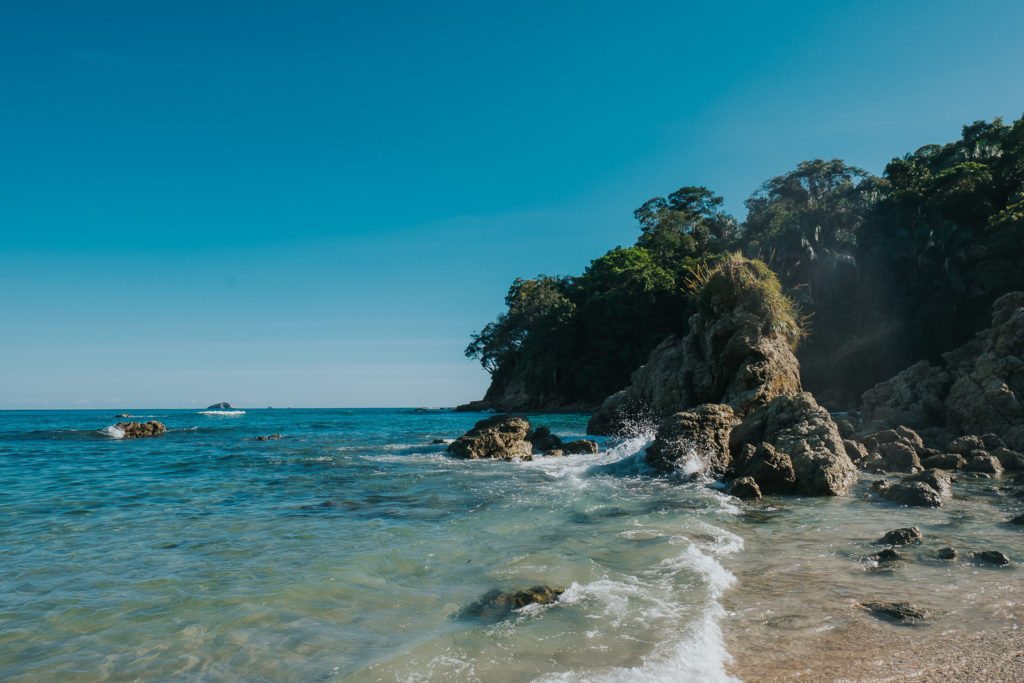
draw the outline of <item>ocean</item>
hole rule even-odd
[[[1024,512],[1020,478],[962,474],[941,509],[905,508],[878,500],[869,487],[880,475],[864,473],[849,495],[837,498],[776,497],[744,502],[726,495],[719,484],[655,475],[645,463],[646,438],[600,441],[601,453],[515,462],[458,460],[445,455],[445,443],[467,431],[483,415],[426,409],[265,411],[132,410],[136,420],[161,420],[170,430],[157,438],[121,439],[111,411],[3,411],[0,423],[0,681],[154,681],[690,681],[818,679],[828,670],[855,677],[868,670],[883,672],[893,647],[929,660],[941,641],[988,634],[999,643],[1018,636],[1024,616],[1024,532],[1006,520]],[[484,616],[468,609],[490,591],[518,591],[540,584],[564,590],[557,602]],[[865,601],[909,601],[932,616],[912,628],[878,619],[861,606]],[[897,561],[882,564],[870,558],[887,529],[919,526],[925,543],[900,549]],[[531,415],[565,440],[584,435],[587,415]],[[997,568],[974,560],[970,552],[1002,550],[1014,563]],[[958,560],[940,560],[937,550],[956,547]]]
[[[444,442],[465,433],[482,415],[429,409],[259,411],[131,410],[137,421],[160,420],[170,431],[154,438],[120,439],[113,411],[0,411],[0,678],[7,681],[68,680],[216,680],[547,681],[726,680],[722,596],[735,580],[721,560],[742,550],[742,537],[726,528],[740,511],[739,502],[713,487],[652,476],[644,461],[645,439],[602,443],[602,453],[512,462],[455,460],[444,453]],[[527,606],[495,619],[466,614],[466,608],[491,590],[518,590],[544,584],[566,590],[555,604]],[[584,435],[586,415],[530,416],[565,439]],[[283,438],[258,442],[255,437],[274,433]]]

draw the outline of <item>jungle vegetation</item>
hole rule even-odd
[[[920,359],[935,360],[987,325],[991,302],[1003,293],[1024,288],[1024,117],[1008,125],[998,119],[964,126],[961,139],[942,145],[929,145],[891,161],[880,178],[836,159],[804,161],[790,172],[767,180],[745,203],[747,214],[742,222],[722,211],[723,200],[707,187],[689,186],[646,202],[633,213],[640,231],[634,245],[616,248],[593,260],[581,275],[515,279],[505,299],[506,310],[472,337],[465,354],[480,361],[493,377],[486,398],[499,404],[512,393],[520,397],[519,410],[594,405],[628,384],[630,375],[662,339],[687,332],[687,319],[698,304],[687,282],[735,253],[762,260],[776,273],[788,297],[797,302],[808,333],[798,349],[804,385],[833,409],[854,407],[862,391]]]

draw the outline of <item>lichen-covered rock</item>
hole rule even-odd
[[[742,499],[756,499],[761,498],[762,494],[757,482],[751,477],[743,477],[733,481],[729,490],[730,494]]]
[[[588,432],[595,434],[635,434],[670,415],[706,403],[728,404],[740,417],[782,395],[800,392],[799,365],[792,351],[800,330],[791,303],[782,295],[776,278],[764,264],[736,257],[727,261],[709,277],[697,296],[699,311],[690,317],[688,334],[683,338],[670,337],[653,350],[645,364],[633,373],[630,386],[607,399],[588,424]]]
[[[127,439],[149,437],[165,433],[167,431],[165,425],[157,421],[151,421],[144,423],[132,421],[118,423],[114,426],[123,431],[123,438]]]
[[[818,405],[809,393],[778,396],[766,405],[748,415],[741,424],[733,429],[730,438],[730,448],[733,455],[768,453],[767,446],[777,454],[783,454],[789,458],[795,479],[789,492],[810,495],[840,495],[846,492],[856,479],[856,469],[848,456],[838,429],[826,410]],[[755,446],[753,453],[744,447],[749,445]],[[744,468],[738,472],[749,472]],[[764,491],[765,486],[758,480]]]
[[[447,449],[454,456],[467,459],[531,459],[534,445],[527,439],[531,424],[525,419],[517,416],[498,415],[479,421],[469,432],[455,440]]]
[[[704,404],[689,411],[676,413],[664,419],[659,426],[657,437],[647,450],[647,463],[662,471],[684,471],[689,474],[707,474],[718,477],[724,474],[730,465],[731,457],[729,446],[730,432],[739,422],[730,406],[722,404]]]

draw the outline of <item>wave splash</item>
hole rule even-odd
[[[105,435],[114,439],[123,439],[125,436],[125,430],[115,425],[110,425],[101,430],[99,430],[101,434]]]
[[[238,416],[243,415],[247,412],[243,410],[204,410],[198,412],[203,415],[218,416]]]

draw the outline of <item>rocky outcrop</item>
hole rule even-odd
[[[524,417],[500,415],[478,421],[471,430],[448,446],[447,451],[456,457],[467,459],[502,459],[507,460],[532,458],[533,446],[526,436],[530,433],[530,424]]]
[[[905,425],[919,430],[945,430],[954,434],[981,434],[989,437],[989,444],[979,437],[979,446],[989,451],[1003,446],[1015,451],[1024,450],[1024,292],[1013,292],[1000,297],[993,305],[992,325],[957,350],[944,354],[941,367],[923,361],[908,368],[891,379],[877,385],[862,396],[861,416],[865,423],[877,429],[887,426]]]
[[[683,471],[689,474],[706,474],[717,477],[725,474],[731,462],[731,457],[729,444],[731,431],[739,422],[730,406],[722,404],[704,404],[689,411],[679,412],[664,419],[659,426],[657,437],[647,450],[647,460],[650,465],[664,472]]]
[[[220,402],[207,407],[206,410],[234,410],[234,407],[230,403],[226,402]]]
[[[778,396],[766,405],[748,415],[730,434],[730,450],[735,460],[733,468],[738,476],[753,476],[763,492],[794,493],[808,495],[840,495],[845,493],[856,479],[856,470],[848,455],[837,427],[826,410],[818,405],[808,392]]]
[[[134,438],[150,437],[165,433],[167,431],[165,425],[157,421],[151,421],[146,423],[132,422],[124,422],[118,423],[114,426],[123,431],[123,438],[127,439]]]
[[[633,373],[630,386],[606,399],[588,425],[588,433],[618,435],[639,433],[672,414],[704,404],[728,404],[738,416],[743,416],[781,395],[797,393],[801,390],[798,361],[792,352],[796,334],[792,310],[776,311],[780,295],[774,275],[760,264],[742,259],[734,259],[710,276],[698,296],[699,310],[689,319],[689,333],[681,339],[671,336],[652,351],[646,363]]]
[[[521,416],[497,415],[477,422],[471,430],[451,443],[446,450],[456,457],[474,459],[532,460],[534,453],[555,456],[570,454],[598,453],[598,445],[594,440],[580,439],[564,443],[545,426],[532,429],[529,421]]]
[[[869,454],[861,463],[862,467],[880,467],[887,471],[915,472],[921,469],[921,455],[927,456],[928,452],[920,436],[912,430],[901,426],[894,429],[884,430],[870,435],[863,438],[862,442]]]

